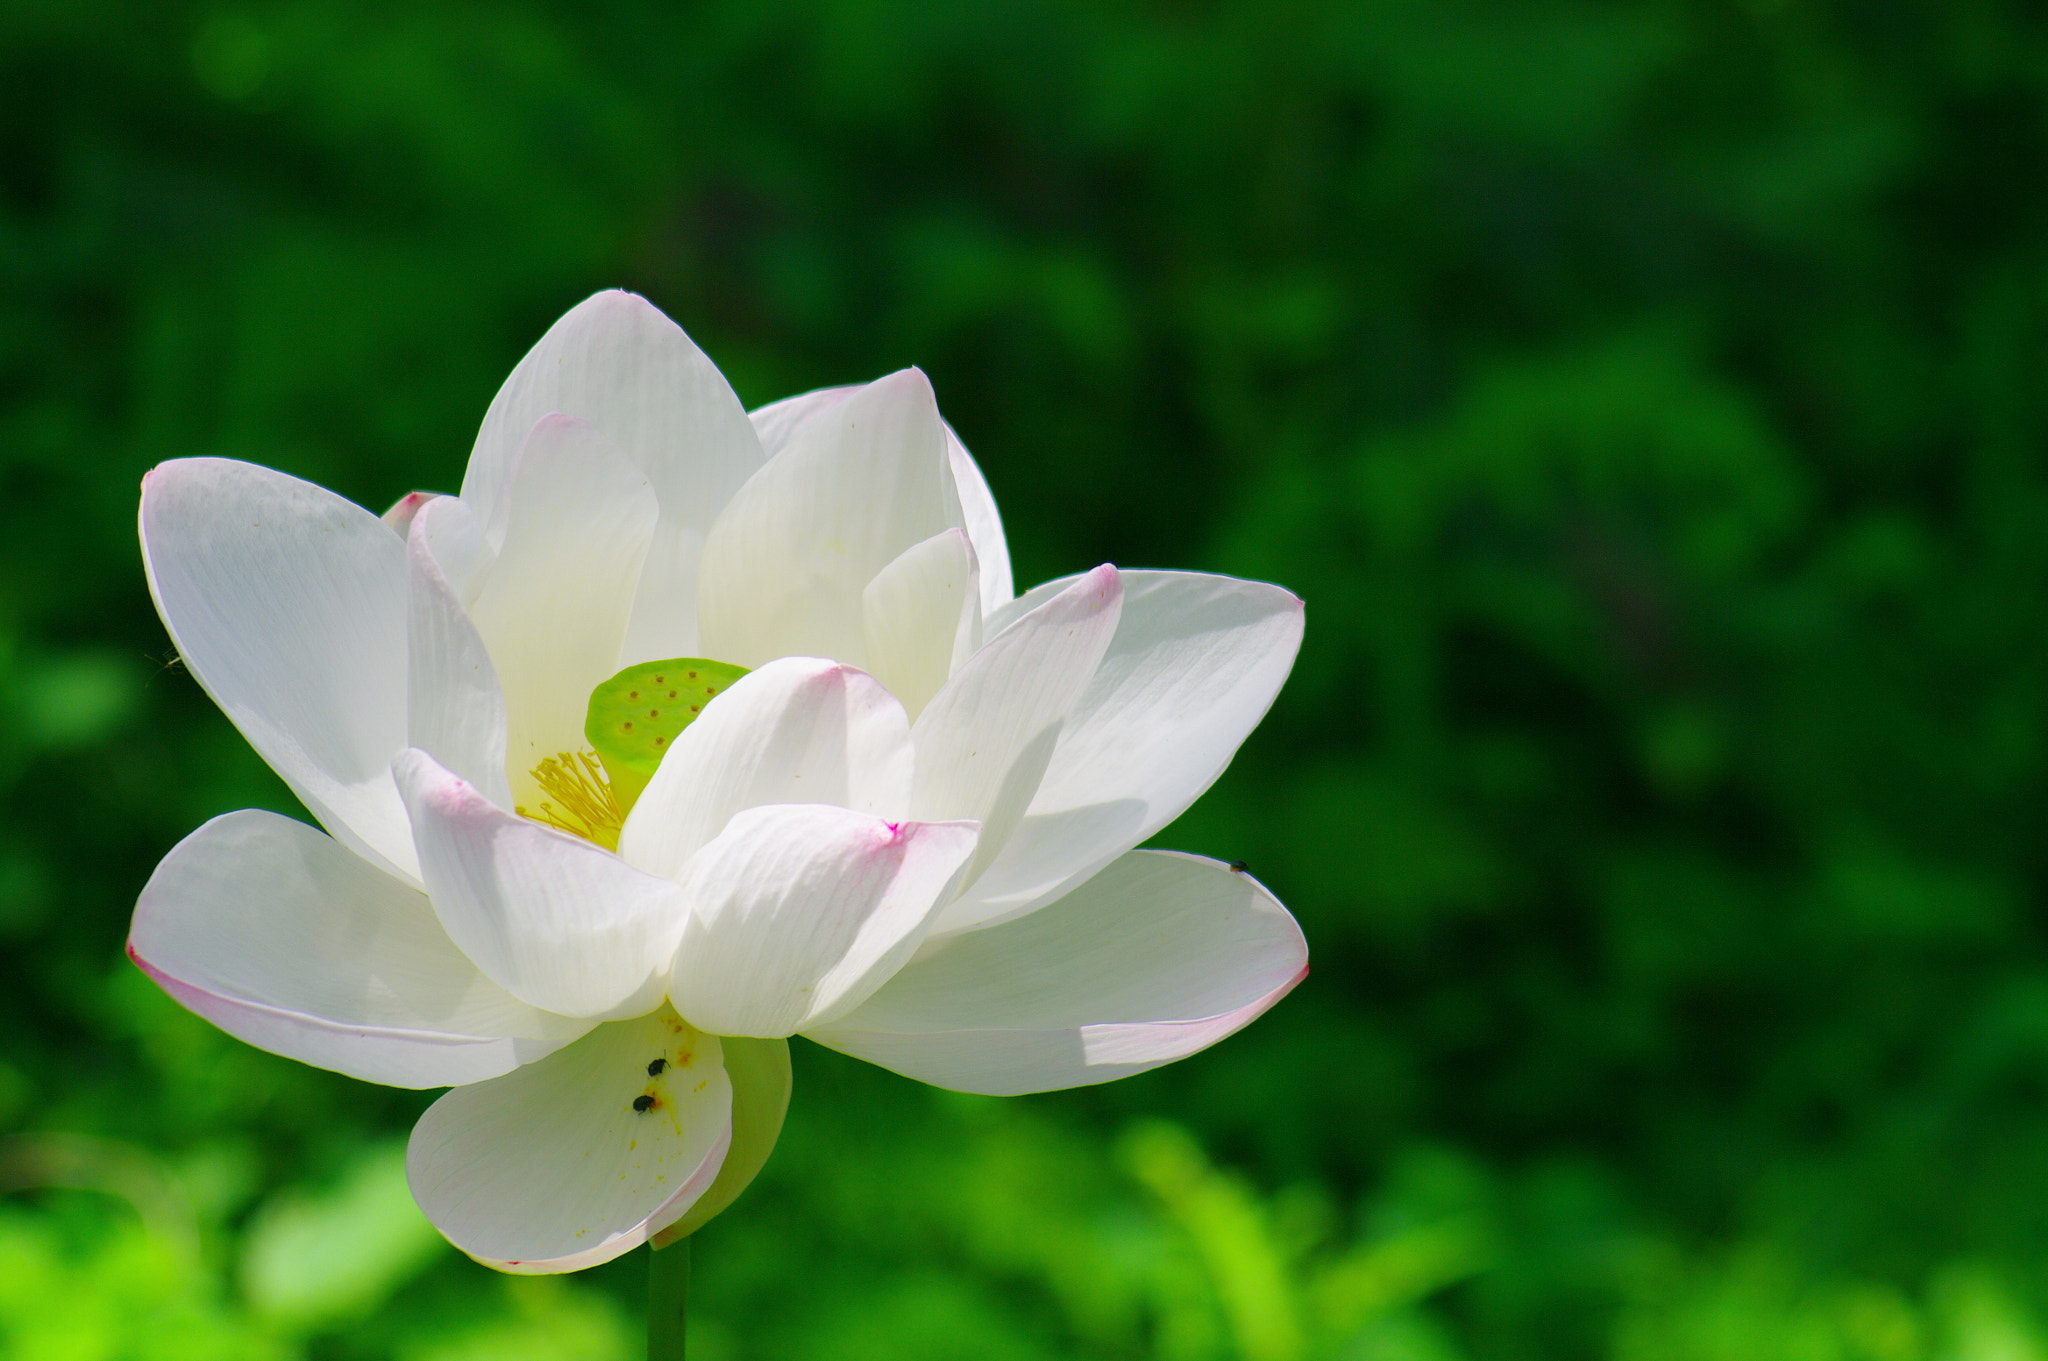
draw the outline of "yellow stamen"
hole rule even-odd
[[[518,814],[616,851],[623,817],[602,764],[595,752],[574,753],[564,752],[544,760],[530,772],[534,781],[553,801],[542,801],[536,810],[520,805],[515,810]]]

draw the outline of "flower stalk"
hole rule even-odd
[[[683,1238],[664,1248],[648,1247],[648,1361],[684,1361],[685,1353],[688,1292],[691,1258],[691,1239]]]

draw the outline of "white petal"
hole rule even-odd
[[[271,813],[247,809],[211,820],[175,847],[150,878],[137,905],[128,942],[129,956],[179,1002],[245,1042],[307,1063],[387,1086],[428,1087],[479,1081],[532,1062],[582,1034],[589,1025],[523,1004],[484,977],[445,935],[425,896],[307,825]]]
[[[901,818],[909,797],[912,758],[908,722],[901,705],[869,674],[815,658],[783,658],[750,673],[706,705],[701,716],[681,733],[629,814],[620,839],[620,855],[649,873],[676,878],[696,851],[717,836],[736,813],[762,804],[829,803],[877,816]]]
[[[532,425],[551,412],[567,413],[597,427],[652,484],[661,512],[648,547],[642,588],[635,600],[624,653],[625,663],[674,656],[703,655],[695,637],[696,565],[711,520],[762,462],[758,437],[725,379],[686,335],[647,301],[629,293],[610,291],[594,295],[561,318],[514,370],[491,404],[472,455],[461,492],[488,524],[511,481],[511,466]]]
[[[981,566],[980,587],[983,612],[992,611],[1010,600],[1014,593],[1011,566],[999,513],[983,473],[949,424],[946,430],[950,470],[963,513],[965,528]],[[860,389],[859,384],[822,389],[777,401],[750,413],[766,456],[773,458],[786,445],[799,426],[812,417],[832,407]]]
[[[629,1251],[681,1216],[712,1183],[730,1143],[732,1095],[717,1037],[694,1032],[665,1008],[642,1017],[600,1026],[575,1044],[506,1076],[449,1091],[420,1118],[408,1145],[407,1172],[413,1195],[429,1219],[457,1247],[486,1264],[515,1273],[565,1272],[599,1264]],[[643,1096],[655,1098],[648,1110],[635,1110],[634,1101]],[[656,1057],[666,1064],[660,1075],[647,1073]]]
[[[1117,627],[1122,594],[1117,570],[1103,565],[1032,611],[968,659],[921,713],[911,732],[916,752],[910,815],[920,820],[970,819],[982,823],[981,846],[964,882],[970,883],[995,856],[1030,804],[1066,716],[1083,693]],[[954,912],[949,909],[938,929],[957,929]]]
[[[722,1035],[719,1041],[726,1074],[732,1086],[732,1141],[715,1180],[682,1216],[650,1240],[659,1248],[693,1233],[725,1210],[747,1189],[765,1166],[783,1128],[790,1098],[792,1073],[787,1040]]]
[[[427,550],[457,599],[465,610],[472,604],[496,550],[485,551],[482,525],[472,508],[457,496],[443,496],[432,499],[438,502],[432,514],[425,516],[420,529]],[[414,521],[421,521],[420,512],[415,511]]]
[[[670,1000],[693,1025],[722,1035],[782,1037],[856,1005],[910,957],[954,876],[972,852],[977,830],[970,823],[895,823],[826,805],[775,805],[744,810],[692,860],[685,883],[691,911],[670,984]]]
[[[944,429],[926,377],[913,368],[878,380],[799,425],[786,444],[733,498],[716,520],[706,543],[699,582],[699,621],[705,654],[752,668],[780,656],[813,654],[860,665],[865,649],[859,597],[867,582],[907,548],[951,527],[965,527],[948,462]]]
[[[1307,945],[1290,914],[1255,881],[1216,862],[1170,852],[1138,851],[1125,855],[1067,897],[1032,914],[995,927],[935,939],[862,1007],[806,1034],[821,1043],[937,1086],[988,1094],[1018,1094],[1104,1082],[1184,1057],[1234,1032],[1266,1010],[1307,974]]]
[[[1301,600],[1279,587],[1206,574],[1139,571],[1124,573],[1125,597],[1116,635],[1083,696],[1068,717],[1028,813],[999,854],[948,913],[942,929],[1016,916],[1052,900],[1177,818],[1223,771],[1239,746],[1266,713],[1287,676],[1300,646],[1304,616]],[[1029,592],[1011,611],[1057,594],[1066,583],[1052,583]]]
[[[389,772],[390,761],[405,745],[407,689],[407,574],[404,543],[378,517],[312,484],[246,463],[211,458],[177,460],[157,466],[144,479],[139,522],[147,578],[160,613],[187,668],[261,755],[330,832],[358,851],[410,878],[417,875],[409,828]]]
[[[748,414],[760,439],[764,457],[772,458],[781,452],[797,428],[813,416],[836,405],[861,389],[862,384],[850,384],[821,389],[782,399],[759,408]]]
[[[407,750],[394,767],[413,819],[424,878],[435,912],[451,938],[487,976],[524,1001],[566,1016],[599,1016],[654,1004],[681,929],[684,912],[677,884],[639,872],[602,847],[503,811],[421,751]]]
[[[967,533],[953,528],[908,549],[870,581],[863,592],[863,613],[868,662],[872,673],[895,695],[913,719],[952,674],[979,646],[981,616],[977,565]]]
[[[979,584],[983,615],[989,614],[1012,599],[1014,590],[1011,564],[1000,516],[986,479],[962,442],[949,426],[947,430],[949,462],[968,534],[976,551],[980,572]]]
[[[618,671],[628,620],[657,509],[646,475],[634,469],[596,429],[566,416],[550,415],[537,422],[516,462],[502,505],[506,508],[504,539],[469,612],[494,662],[508,711],[508,762],[513,797],[520,804],[536,804],[542,796],[529,772],[547,757],[588,748],[583,729],[591,689]]]
[[[443,520],[474,520],[458,498],[441,497],[414,514],[406,547],[411,576],[410,613],[408,744],[432,754],[443,766],[474,784],[494,803],[507,807],[513,802],[506,776],[506,706],[487,647],[461,604],[434,551],[437,527]]]

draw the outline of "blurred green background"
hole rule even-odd
[[[412,488],[453,488],[495,384],[558,313],[600,286],[641,290],[694,334],[749,403],[920,364],[996,489],[1023,584],[1109,560],[1265,577],[1309,600],[1309,637],[1290,686],[1223,782],[1159,843],[1247,861],[1304,921],[1317,971],[1270,1016],[1204,1056],[1102,1089],[1002,1101],[940,1093],[799,1042],[792,1124],[764,1179],[698,1240],[693,1357],[1243,1361],[2034,1361],[2048,1350],[2048,36],[2042,7],[1990,0],[1353,0],[1093,0],[131,4],[0,3],[0,1272],[0,1355],[31,1358],[611,1359],[637,1355],[641,1259],[565,1279],[501,1279],[447,1249],[409,1206],[396,1159],[424,1095],[364,1086],[244,1048],[177,1009],[120,957],[128,910],[157,858],[212,813],[292,802],[172,658],[145,592],[132,530],[138,476],[162,458],[216,453],[288,469],[378,509]]]

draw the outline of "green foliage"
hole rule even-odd
[[[692,331],[750,403],[920,364],[996,490],[1025,585],[1099,562],[1205,568],[1281,581],[1309,601],[1309,638],[1291,685],[1223,781],[1159,843],[1246,861],[1305,921],[1316,973],[1269,1017],[1200,1058],[1107,1088],[1006,1102],[949,1097],[799,1044],[789,1127],[760,1180],[697,1237],[694,1350],[703,1357],[1958,1361],[2048,1356],[2048,781],[2048,196],[2048,31],[2011,0],[1503,0],[1499,3],[778,0],[659,3],[17,0],[0,10],[0,1174],[0,1353],[26,1357],[607,1358],[633,1354],[640,1265],[630,1259],[567,1281],[501,1281],[424,1235],[397,1200],[390,1152],[425,1102],[249,1051],[181,1011],[120,959],[126,915],[156,859],[211,814],[294,803],[168,654],[132,548],[136,479],[159,459],[211,453],[279,466],[380,509],[413,488],[453,489],[493,387],[554,317],[598,286],[640,289]]]
[[[394,1287],[411,1277],[444,1246],[416,1210],[405,1182],[403,1145],[389,1143],[370,1147],[345,1170],[340,1184],[315,1194],[289,1187],[250,1218],[245,1228],[240,1257],[242,1293],[257,1312],[300,1332],[335,1324],[352,1323],[382,1302]]]

